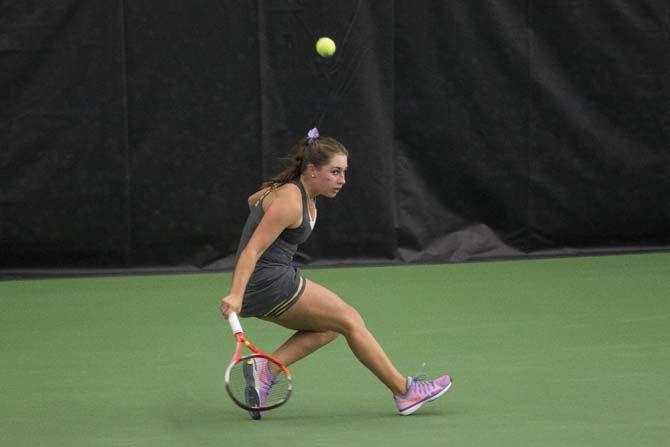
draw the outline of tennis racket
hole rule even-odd
[[[227,392],[235,404],[248,411],[253,419],[261,419],[261,411],[267,411],[279,407],[287,402],[291,394],[292,388],[292,376],[286,367],[274,357],[265,353],[250,343],[246,338],[236,313],[230,313],[228,320],[237,342],[235,353],[225,373],[225,384]],[[251,354],[242,356],[242,345],[250,350]]]

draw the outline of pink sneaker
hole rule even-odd
[[[406,394],[393,396],[398,408],[399,414],[405,416],[413,413],[426,403],[436,399],[444,394],[451,387],[452,383],[450,376],[446,375],[431,381],[418,380],[412,377],[408,377],[408,389]]]
[[[259,397],[259,406],[263,406],[266,405],[267,400],[270,390],[275,383],[276,379],[275,375],[271,371],[269,367],[269,362],[263,358],[256,358],[254,368],[255,387]]]

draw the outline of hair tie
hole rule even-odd
[[[319,132],[317,128],[316,127],[309,130],[309,131],[307,135],[308,136],[307,141],[307,145],[311,144],[314,140],[319,138]]]

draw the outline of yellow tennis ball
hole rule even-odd
[[[329,57],[333,56],[336,50],[336,46],[334,41],[328,37],[322,37],[317,40],[316,45],[316,50],[319,55],[323,57]]]

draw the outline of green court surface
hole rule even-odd
[[[294,394],[286,406],[267,414],[263,421],[252,421],[227,399],[222,375],[235,346],[229,327],[218,315],[218,299],[228,291],[230,273],[16,281],[0,282],[1,398],[0,446],[322,446],[337,445],[360,446],[666,446],[670,433],[670,254],[636,255],[462,264],[304,270],[305,276],[330,288],[359,309],[371,330],[403,373],[412,374],[426,361],[428,373],[450,372],[455,384],[445,396],[408,417],[398,417],[390,394],[352,355],[342,337],[291,368],[294,375]],[[260,347],[271,350],[290,334],[286,330],[256,319],[243,319],[247,335]]]

